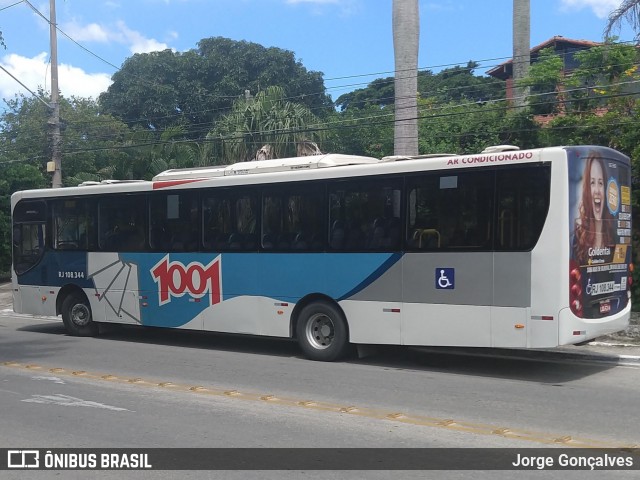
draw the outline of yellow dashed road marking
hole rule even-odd
[[[640,449],[640,445],[614,444],[610,442],[584,438],[577,438],[572,436],[522,430],[501,426],[473,423],[449,419],[437,418],[400,412],[392,412],[379,409],[350,405],[343,405],[312,400],[304,400],[277,396],[272,394],[247,392],[243,392],[199,385],[195,386],[164,381],[156,381],[139,378],[131,378],[109,374],[53,368],[32,364],[22,364],[18,362],[3,362],[1,366],[18,369],[47,371],[60,376],[74,376],[99,381],[155,388],[201,395],[215,396],[312,410],[357,416],[367,418],[462,432],[480,435],[497,436],[514,440],[521,440],[540,444],[582,448],[612,448],[633,450]]]

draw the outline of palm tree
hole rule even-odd
[[[182,168],[204,166],[199,156],[199,147],[196,142],[184,140],[186,131],[183,126],[176,126],[165,129],[158,137],[154,132],[141,130],[133,132],[126,145],[131,147],[131,155],[119,159],[97,173],[100,178],[128,179],[144,179],[149,180],[158,173],[171,168]]]
[[[260,149],[260,158],[296,156],[298,144],[323,139],[325,134],[321,131],[314,131],[309,128],[319,124],[319,119],[304,105],[285,100],[285,91],[280,87],[272,86],[257,94],[255,98],[244,97],[235,102],[231,112],[218,121],[213,129],[207,136],[207,140],[213,143],[219,150],[219,158],[226,162],[235,162],[253,160]],[[266,144],[270,147],[266,153]]]
[[[530,64],[530,0],[513,0],[513,60],[512,65],[513,69],[514,103],[514,107],[522,107],[526,105],[526,97],[528,93],[528,87],[522,86],[523,79],[527,77]]]
[[[640,40],[640,0],[623,0],[617,9],[611,12],[607,25],[604,31],[604,37],[607,38],[611,36],[611,33],[614,28],[619,28],[623,20],[625,20],[629,22],[636,33],[636,40]]]
[[[394,140],[394,155],[418,155],[417,86],[417,71],[419,36],[419,9],[418,0],[393,0],[393,10],[392,14],[395,67],[395,117]]]

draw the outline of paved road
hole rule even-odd
[[[67,337],[59,320],[15,315],[0,301],[0,438],[0,447],[185,447],[537,447],[550,445],[625,446],[640,444],[637,398],[640,394],[640,365],[608,350],[630,352],[636,347],[587,346],[537,352],[437,349],[384,348],[371,357],[335,363],[310,362],[302,358],[296,345],[289,341],[149,328],[107,326],[99,338]],[[305,472],[305,478],[389,478],[389,472]],[[237,472],[217,478],[299,478],[299,475]],[[479,478],[476,471],[439,473],[437,478]],[[633,478],[630,472],[614,472],[598,478]],[[491,479],[512,478],[512,472],[491,472]],[[424,478],[425,473],[402,472],[400,478]],[[156,471],[153,478],[174,478]],[[0,300],[11,291],[0,287]],[[566,478],[578,478],[577,472],[570,472]],[[188,478],[199,478],[203,475],[192,472]],[[518,478],[530,478],[519,471]]]
[[[372,357],[336,363],[309,362],[301,357],[295,344],[287,341],[133,327],[113,328],[97,338],[68,337],[59,321],[5,315],[0,322],[0,447],[198,447],[506,447],[525,448],[552,445],[626,446],[640,444],[637,399],[640,394],[640,367],[543,359],[491,358],[412,349],[390,348]],[[371,472],[366,473],[306,472],[305,478],[388,478],[389,473]],[[437,478],[479,478],[473,472],[450,472]],[[629,472],[615,472],[611,478],[633,478]],[[424,478],[424,474],[401,473],[400,478]],[[506,472],[496,472],[491,478],[506,478]],[[247,478],[238,474],[218,478]],[[273,474],[268,478],[297,478]],[[266,478],[257,474],[248,478]]]
[[[513,431],[543,431],[545,440],[567,436],[591,438],[611,444],[640,443],[639,428],[629,428],[630,417],[636,422],[637,400],[640,393],[640,365],[619,368],[611,364],[568,361],[561,357],[537,357],[533,359],[506,357],[488,357],[422,349],[388,348],[371,357],[334,363],[311,362],[303,358],[294,342],[195,332],[133,327],[116,327],[95,338],[67,337],[60,322],[22,317],[2,317],[0,321],[0,360],[4,374],[61,378],[66,384],[89,383],[101,389],[139,392],[143,398],[177,395],[186,402],[201,401],[200,393],[210,400],[242,399],[256,409],[265,402],[294,410],[304,416],[327,412],[349,413],[353,406],[358,418],[376,419],[397,413],[409,418],[404,424],[422,424],[428,419],[451,420],[464,425],[481,424],[490,429],[508,428]],[[40,380],[40,395],[55,395],[58,388],[56,380]],[[118,401],[104,403],[140,412],[142,406],[121,405]],[[74,376],[79,370],[88,373]],[[304,443],[312,439],[303,435]],[[260,437],[249,437],[251,443]]]

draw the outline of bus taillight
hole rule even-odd
[[[570,271],[570,287],[569,291],[570,295],[570,306],[573,313],[579,317],[582,317],[583,312],[582,301],[582,275],[580,269],[575,262],[571,262]]]
[[[571,278],[573,282],[578,283],[580,282],[581,278],[581,274],[579,268],[575,268],[571,270]]]

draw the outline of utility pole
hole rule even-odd
[[[50,17],[49,21],[50,27],[51,69],[51,107],[52,111],[48,123],[51,129],[52,155],[51,167],[48,166],[48,171],[53,171],[52,182],[52,188],[62,188],[61,153],[60,148],[61,144],[60,117],[58,74],[57,43],[57,29],[55,5],[55,0],[50,0]]]

